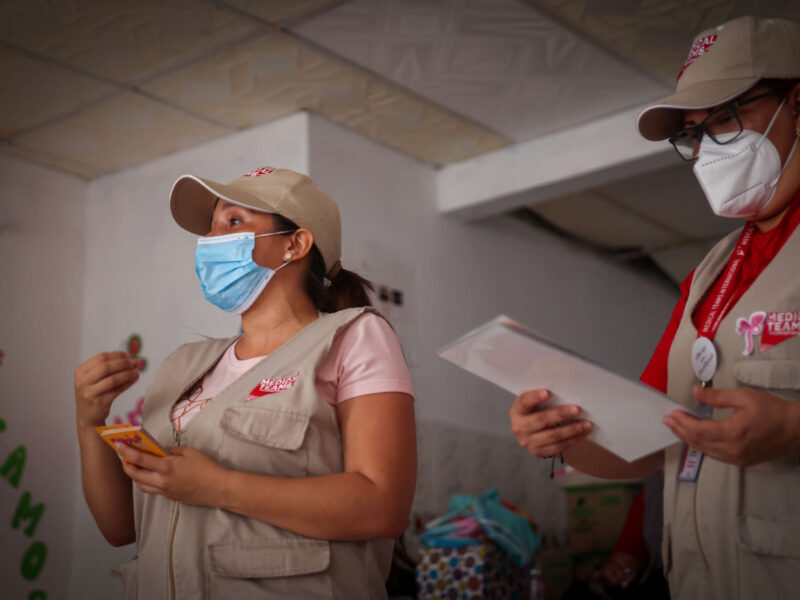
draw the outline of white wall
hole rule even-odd
[[[343,219],[343,266],[359,272],[377,284],[404,290],[404,307],[382,304],[395,325],[410,362],[415,384],[420,436],[420,466],[415,503],[416,512],[442,514],[452,493],[478,494],[494,484],[503,496],[528,511],[546,531],[560,537],[565,528],[566,509],[561,488],[549,479],[549,462],[535,459],[520,449],[509,432],[508,412],[513,396],[437,358],[436,349],[500,313],[505,313],[623,374],[638,378],[666,324],[677,295],[663,285],[508,217],[468,223],[436,213],[436,171],[318,117],[310,118],[310,166],[312,178],[338,201]]]
[[[31,591],[42,590],[50,598],[59,598],[70,571],[72,551],[70,521],[78,473],[75,446],[72,376],[80,351],[84,261],[84,207],[86,184],[80,180],[2,155],[0,164],[0,350],[4,353],[0,373],[0,465],[12,466],[7,459],[20,445],[25,447],[24,466],[17,487],[11,484],[16,469],[7,470],[0,481],[0,595],[7,598],[28,598]],[[47,547],[44,563],[36,577],[29,581],[22,576],[20,566],[29,547],[40,542]],[[22,520],[15,529],[11,524],[19,502],[26,492],[30,494],[31,508],[43,503],[45,509],[39,521]],[[25,529],[35,525],[28,536]]]
[[[564,509],[559,490],[545,477],[549,466],[518,449],[508,431],[509,395],[436,358],[436,349],[501,311],[626,374],[637,376],[665,324],[675,296],[658,285],[505,216],[480,223],[465,223],[436,213],[436,171],[319,118],[299,114],[85,184],[48,171],[10,161],[1,163],[3,212],[14,219],[0,230],[3,282],[14,282],[12,293],[4,292],[0,348],[8,353],[0,372],[1,416],[9,425],[0,435],[0,460],[19,443],[29,444],[28,470],[18,491],[0,480],[0,523],[9,522],[14,503],[24,487],[47,500],[47,512],[34,537],[49,534],[50,557],[39,581],[47,582],[49,598],[120,598],[121,586],[106,575],[109,568],[129,558],[132,548],[110,549],[102,539],[85,507],[79,485],[71,387],[74,366],[99,351],[122,348],[129,334],[140,333],[148,366],[140,381],[116,401],[111,415],[124,418],[134,409],[162,359],[181,342],[235,333],[239,324],[204,301],[193,270],[194,236],[179,229],[170,217],[167,199],[174,179],[187,171],[224,182],[261,165],[283,166],[308,173],[340,203],[344,224],[344,264],[381,284],[404,292],[404,305],[378,304],[391,318],[406,348],[415,381],[422,451],[416,509],[440,512],[453,492],[479,493],[494,483],[505,497],[521,504],[548,529],[563,530]],[[8,531],[19,548],[2,543],[3,563],[12,573],[27,540],[19,531]],[[59,425],[38,438],[34,433],[43,415]],[[25,348],[26,366],[19,365],[6,340]],[[33,202],[21,202],[20,196],[34,185],[43,186]],[[32,367],[43,366],[57,376],[50,380]],[[30,230],[14,232],[17,221]]]
[[[661,284],[506,216],[480,222],[465,222],[436,213],[435,171],[320,118],[312,117],[310,132],[311,173],[314,180],[334,197],[341,207],[344,226],[343,263],[377,282],[405,290],[407,303],[401,311],[389,307],[412,364],[420,416],[493,433],[509,435],[507,409],[513,399],[504,392],[467,374],[436,357],[437,348],[502,312],[620,372],[636,378],[645,365],[671,313],[678,295]]]

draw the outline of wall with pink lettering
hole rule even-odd
[[[65,598],[64,586],[69,579],[73,547],[71,531],[76,489],[79,479],[75,437],[72,373],[80,353],[84,265],[84,208],[86,185],[83,181],[3,155],[0,159],[0,567],[1,597],[40,600]]]

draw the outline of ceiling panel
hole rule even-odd
[[[714,215],[694,175],[691,164],[681,161],[676,154],[674,167],[630,178],[597,188],[598,192],[613,198],[620,205],[626,206],[631,210],[642,214],[689,239],[698,240],[721,237],[739,225],[728,219]]]
[[[274,26],[281,27],[286,26],[340,4],[345,0],[224,0],[222,4],[233,7],[258,18]]]
[[[53,153],[44,148],[26,148],[14,145],[12,141],[2,141],[0,145],[0,153],[7,154],[59,171],[84,179],[90,180],[108,173],[104,168],[85,162],[74,156]]]
[[[612,198],[592,190],[534,204],[530,208],[542,216],[550,223],[593,244],[609,249],[662,247],[682,242],[682,237],[658,223],[617,204]]]
[[[588,39],[660,78],[664,82],[672,86],[687,55],[692,40],[697,33],[739,16],[751,15],[765,17],[781,17],[800,22],[800,0],[619,0],[607,1],[577,0],[525,0],[531,5],[564,24]]]
[[[372,71],[491,128],[516,141],[523,141],[663,96],[669,88],[577,36],[569,30],[518,0],[453,0],[445,2],[400,2],[393,0],[354,0],[327,11],[292,28],[293,32]]]
[[[144,89],[172,103],[237,128],[249,127],[300,110],[308,110],[329,118],[420,160],[437,164],[446,164],[505,146],[509,140],[418,97],[333,57],[310,48],[292,36],[275,32],[244,44],[230,51],[201,61],[143,85]]]
[[[68,113],[81,105],[118,91],[116,86],[103,83],[74,71],[27,55],[8,48],[0,44],[0,121],[0,139]]]
[[[125,92],[95,106],[78,112],[47,127],[29,132],[15,138],[13,144],[28,153],[41,152],[48,161],[63,160],[63,169],[70,170],[76,162],[91,165],[96,174],[113,172],[202,143],[232,131],[212,124],[136,94]]]
[[[208,2],[193,0],[86,0],[55,1],[37,0],[0,0],[0,38],[11,44],[52,59],[116,81],[135,82],[143,80],[216,50],[222,46],[263,30],[263,25]]]

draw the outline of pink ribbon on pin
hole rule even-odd
[[[736,320],[736,332],[740,334],[744,334],[745,340],[745,348],[741,354],[747,356],[752,354],[754,349],[753,337],[762,333],[767,314],[763,311],[758,311],[751,314],[749,319],[742,317]]]

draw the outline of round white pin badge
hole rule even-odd
[[[717,369],[718,363],[718,357],[716,349],[713,343],[710,339],[701,336],[696,339],[692,347],[692,353],[691,358],[693,370],[698,379],[703,382],[710,382]]]

